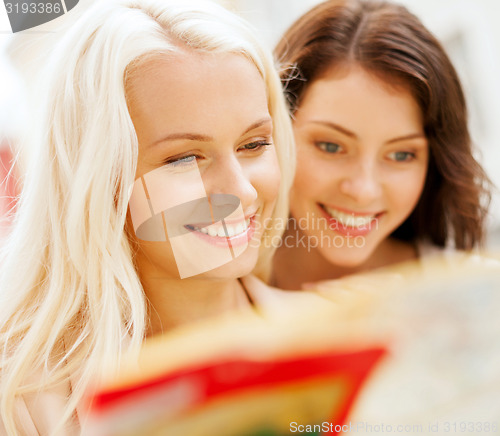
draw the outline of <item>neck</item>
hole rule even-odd
[[[354,266],[346,266],[330,263],[317,248],[312,248],[300,242],[305,236],[301,230],[287,230],[284,236],[285,243],[280,246],[275,254],[273,266],[273,284],[281,289],[296,290],[301,289],[303,284],[336,279],[346,276],[359,273],[413,259],[417,257],[416,249],[412,244],[388,238],[380,244],[366,261]]]
[[[182,325],[222,315],[235,310],[248,310],[251,306],[244,289],[237,279],[226,280],[196,279],[149,279],[140,277],[149,303],[149,317],[148,336],[160,334]]]

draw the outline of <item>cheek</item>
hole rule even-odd
[[[305,203],[309,201],[318,201],[317,197],[324,190],[330,191],[334,182],[333,178],[336,172],[333,167],[332,162],[328,162],[318,157],[310,147],[304,146],[298,147],[297,158],[297,165],[296,172],[290,198],[293,208],[294,204]]]
[[[252,183],[258,193],[260,200],[264,202],[274,202],[278,196],[281,182],[281,173],[276,153],[273,151],[267,153],[263,156],[252,167],[251,176]]]
[[[426,168],[422,167],[423,168],[415,168],[415,170],[399,177],[391,182],[391,195],[392,203],[399,209],[402,214],[409,215],[413,211],[419,200],[423,190],[427,173]]]

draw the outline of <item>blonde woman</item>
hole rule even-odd
[[[45,89],[28,168],[14,228],[4,247],[0,273],[1,293],[1,420],[6,435],[78,434],[83,418],[78,413],[78,403],[89,383],[102,377],[103,367],[116,367],[125,351],[137,352],[146,336],[158,334],[185,323],[252,306],[252,280],[245,287],[239,278],[254,271],[264,279],[271,254],[271,243],[261,244],[279,234],[274,223],[288,212],[286,202],[293,151],[288,115],[270,55],[262,48],[245,23],[222,8],[208,1],[110,0],[93,3],[55,45],[42,73]],[[212,220],[205,218],[209,206]]]

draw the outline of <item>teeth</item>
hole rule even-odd
[[[230,225],[226,224],[226,231],[225,231],[223,226],[218,226],[212,225],[200,228],[201,227],[191,226],[193,230],[207,234],[212,237],[232,237],[244,233],[250,225],[250,219],[246,219],[244,223],[242,222],[234,225]],[[227,236],[226,234],[227,230]]]
[[[342,212],[341,211],[324,206],[325,210],[334,218],[339,221],[342,225],[352,227],[359,227],[368,226],[375,217],[375,215],[365,216],[356,216]]]

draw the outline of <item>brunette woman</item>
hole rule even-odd
[[[468,129],[465,99],[457,74],[441,45],[416,17],[402,6],[387,2],[331,0],[318,5],[296,21],[283,36],[276,49],[277,60],[282,64],[282,78],[293,121],[298,154],[296,178],[291,193],[291,216],[285,236],[275,258],[273,284],[286,289],[297,289],[307,282],[337,278],[425,256],[429,252],[451,246],[460,250],[471,250],[480,244],[484,236],[484,225],[489,197],[487,176],[475,159]]]

